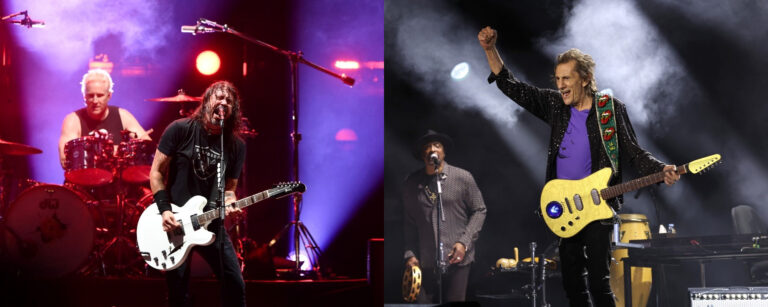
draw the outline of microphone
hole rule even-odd
[[[440,163],[437,153],[432,152],[434,153],[430,154],[430,159],[431,163],[435,166],[438,166]]]
[[[194,35],[201,33],[209,33],[216,32],[214,29],[206,27],[203,26],[198,24],[193,26],[187,25],[182,25],[181,28],[181,32],[184,33],[190,33]]]
[[[207,26],[220,29],[224,31],[225,32],[227,31],[228,27],[226,24],[224,25],[223,26],[214,21],[209,20],[204,18],[200,18],[198,21],[198,24],[202,24]]]
[[[32,28],[33,27],[37,28],[41,28],[45,26],[45,22],[43,21],[39,21],[30,19],[27,15],[26,17],[20,20],[11,20],[10,23],[12,23],[19,24],[28,28]]]
[[[218,114],[222,119],[225,117],[226,111],[226,107],[222,104],[220,104],[216,106],[215,110],[216,114]]]

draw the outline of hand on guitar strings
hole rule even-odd
[[[169,210],[170,211],[164,211],[162,214],[162,224],[163,230],[167,232],[175,229],[181,226],[175,218],[173,213]]]
[[[448,256],[449,258],[449,264],[454,264],[459,263],[465,258],[466,248],[462,243],[458,242],[456,243],[455,243],[451,252]]]
[[[677,167],[674,165],[665,165],[663,169],[664,173],[665,171],[664,182],[669,186],[670,186],[676,183],[680,178],[680,174],[677,173]]]

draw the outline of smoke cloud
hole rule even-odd
[[[675,101],[686,73],[679,60],[660,34],[632,1],[596,0],[588,0],[576,3],[571,11],[565,26],[555,37],[545,38],[539,41],[540,48],[553,57],[571,48],[577,48],[591,55],[596,63],[595,74],[599,88],[612,88],[619,99],[626,103],[635,124],[646,125],[651,119],[650,112],[662,114],[673,114],[674,104],[655,105],[654,98],[666,88],[670,94],[664,100]],[[665,108],[673,108],[658,112],[658,108]]]
[[[89,59],[94,55],[93,42],[107,35],[120,37],[125,57],[137,55],[151,56],[156,49],[164,45],[171,30],[172,9],[165,9],[161,1],[133,0],[118,1],[98,0],[26,1],[11,1],[10,10],[15,11],[27,10],[33,19],[46,21],[46,28],[36,29],[16,28],[15,33],[24,47],[39,54],[50,67],[64,73],[82,71]],[[114,61],[119,59],[109,59]]]

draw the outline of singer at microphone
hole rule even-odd
[[[423,165],[409,174],[401,187],[404,222],[404,262],[409,266],[419,266],[423,274],[421,290],[416,300],[420,304],[461,301],[465,301],[470,269],[475,257],[475,246],[486,216],[486,209],[482,195],[471,173],[449,163],[446,157],[453,152],[453,141],[446,135],[430,130],[414,144],[413,154]],[[438,291],[438,277],[442,288]],[[435,227],[439,230],[435,236]],[[442,294],[442,299],[438,298],[438,294]]]
[[[440,161],[437,153],[435,152],[434,152],[430,154],[430,160],[431,164],[435,166],[435,167],[439,167],[440,165]]]

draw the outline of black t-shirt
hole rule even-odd
[[[168,126],[159,141],[158,150],[171,159],[167,176],[167,189],[172,203],[182,207],[192,196],[200,195],[208,199],[209,206],[218,199],[218,193],[216,180],[217,164],[221,156],[220,143],[220,135],[211,135],[203,127],[202,123],[189,118],[183,118],[175,121]],[[226,154],[224,162],[225,178],[230,179],[235,179],[239,178],[245,159],[245,143],[240,139],[235,137],[233,146],[225,145]]]
[[[108,116],[103,121],[90,118],[87,114],[86,108],[82,108],[75,111],[75,113],[78,117],[81,125],[81,136],[87,136],[91,132],[95,130],[104,129],[109,133],[109,137],[115,145],[119,144],[122,140],[121,132],[123,127],[119,112],[119,107],[115,106],[108,106],[109,112]]]

